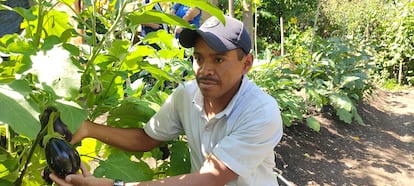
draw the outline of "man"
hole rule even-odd
[[[272,170],[275,166],[274,157],[274,148],[282,137],[282,122],[277,102],[248,79],[247,74],[253,64],[253,56],[250,52],[251,48],[251,43],[249,35],[242,22],[230,17],[225,16],[225,26],[217,19],[213,17],[209,19],[197,30],[184,29],[179,38],[180,43],[185,47],[194,47],[194,54],[193,69],[196,75],[196,80],[188,82],[183,86],[178,87],[161,108],[146,125],[143,129],[128,129],[112,128],[85,121],[73,136],[73,143],[87,137],[92,137],[114,146],[130,151],[148,151],[165,141],[171,140],[177,137],[184,131],[187,137],[191,155],[192,173],[181,175],[151,182],[135,183],[125,183],[104,178],[94,178],[84,169],[84,175],[70,175],[66,177],[66,182],[53,175],[50,176],[55,182],[61,185],[120,185],[200,185],[274,186],[279,184]],[[111,133],[111,139],[107,135]]]

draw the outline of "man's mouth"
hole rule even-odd
[[[219,85],[218,84],[218,80],[212,78],[208,78],[202,77],[203,78],[198,78],[198,83],[200,87],[200,88],[207,89],[212,87],[213,86]]]

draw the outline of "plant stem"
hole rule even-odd
[[[28,157],[22,170],[19,177],[15,182],[15,186],[21,186],[24,176],[31,159],[38,144],[41,138],[41,136],[44,136],[46,134],[47,130],[46,126],[45,128],[40,131],[32,145],[31,149],[30,150]]]
[[[43,2],[44,1],[40,0],[38,2],[38,20],[36,29],[36,33],[32,36],[34,36],[34,41],[33,41],[35,49],[36,48],[38,48],[40,44],[40,40],[42,33],[41,33],[43,21],[44,16],[43,11]]]

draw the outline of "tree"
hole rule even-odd
[[[255,43],[254,38],[254,27],[252,5],[253,1],[249,0],[243,0],[242,5],[242,14],[243,22],[245,25],[247,30],[250,34],[251,42],[252,40],[252,45]],[[253,46],[252,47],[253,49]]]

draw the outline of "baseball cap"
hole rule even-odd
[[[183,47],[188,48],[194,47],[196,40],[199,36],[202,37],[209,47],[216,51],[220,52],[224,52],[238,48],[241,48],[245,54],[249,53],[251,49],[251,40],[248,32],[242,22],[232,17],[228,16],[224,16],[225,18],[225,24],[215,17],[211,17],[202,24],[199,29],[195,30],[190,29],[186,28],[180,33],[179,40],[180,43]]]

